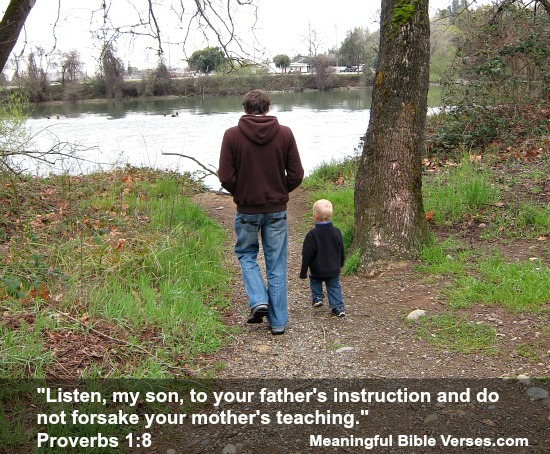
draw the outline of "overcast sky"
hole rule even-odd
[[[349,30],[359,26],[373,30],[378,28],[380,1],[339,0],[334,2],[314,0],[258,0],[259,6],[255,35],[249,34],[251,18],[244,18],[239,24],[245,41],[250,45],[249,52],[252,57],[261,60],[282,53],[292,56],[308,53],[305,38],[310,27],[315,31],[323,45],[318,49],[322,52],[341,43]],[[101,0],[74,1],[70,0],[61,0],[61,15],[57,17],[57,0],[38,0],[26,23],[26,30],[21,33],[18,48],[19,52],[26,37],[27,47],[42,46],[48,53],[54,46],[53,25],[57,22],[55,35],[57,39],[56,48],[64,52],[74,49],[78,50],[90,75],[95,71],[95,59],[99,53],[98,44],[93,42],[90,35],[90,21],[92,8],[101,6]],[[147,50],[143,38],[132,44],[118,42],[118,55],[124,63],[140,67],[155,66],[157,61],[154,50]],[[159,8],[157,13],[165,43],[180,41],[183,31],[163,23],[163,18],[174,18],[174,14],[166,7],[171,1],[163,0],[164,7]],[[164,44],[165,59],[173,66],[182,68],[186,67],[182,46]],[[218,45],[215,41],[206,41],[198,31],[186,47],[187,55],[208,45]],[[117,0],[115,4],[120,11],[113,11],[112,15],[129,13],[132,0]],[[452,0],[430,0],[430,15],[450,4]],[[0,0],[0,13],[4,12],[9,0]],[[144,4],[144,0],[133,0],[137,4]],[[154,42],[148,41],[147,46],[155,46]]]

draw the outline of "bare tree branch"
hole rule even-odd
[[[152,0],[148,0],[149,6],[149,14],[153,21],[156,31],[156,36],[158,44],[158,53],[159,57],[162,57],[163,53],[161,35],[159,26],[156,18],[154,12],[153,3],[152,5]]]
[[[183,31],[178,40],[170,39],[171,44],[181,45],[184,55],[191,37],[201,35],[207,40],[215,40],[230,61],[249,59],[255,50],[256,39],[248,41],[237,35],[237,16],[242,12],[246,13],[247,26],[245,30],[252,33],[257,20],[258,0],[128,0],[113,2],[113,0],[102,0],[90,12],[89,30],[93,37],[101,43],[101,48],[108,43],[114,43],[122,36],[128,37],[130,43],[134,43],[138,37],[149,38],[155,43],[151,46],[161,58],[164,54],[166,31],[169,23],[174,24]],[[11,0],[2,20],[0,28],[0,70],[2,70],[17,40],[35,0]],[[53,27],[53,48],[48,54],[52,54],[59,45],[57,33],[60,21],[63,16],[61,7],[65,5],[61,0],[57,0],[56,18]],[[117,17],[117,11],[125,1],[123,16]],[[173,13],[166,16],[166,11]]]
[[[207,174],[212,175],[217,177],[218,175],[217,171],[216,170],[213,166],[209,165],[209,167],[208,167],[195,158],[191,156],[185,155],[179,153],[175,153],[163,152],[160,154],[164,155],[177,156],[192,160],[193,161],[199,165]]]
[[[56,29],[60,18],[61,6],[61,0],[58,0],[58,4],[57,15],[56,20],[52,28],[52,32],[54,39],[54,44],[50,52],[49,52],[45,55],[48,56],[55,52],[57,46],[57,42]]]

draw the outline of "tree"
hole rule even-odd
[[[90,10],[89,32],[102,43],[117,42],[122,35],[133,41],[138,39],[142,42],[153,42],[151,47],[155,46],[159,57],[163,57],[164,36],[161,32],[168,24],[177,25],[181,31],[181,41],[176,42],[172,39],[172,44],[179,44],[184,50],[189,36],[201,33],[209,40],[214,40],[225,54],[239,61],[252,55],[253,45],[240,39],[235,32],[237,17],[242,10],[248,10],[252,13],[238,17],[249,18],[253,22],[249,25],[253,29],[257,14],[257,0],[204,0],[200,1],[184,0],[133,0],[125,7],[124,14],[120,15],[111,13],[120,3],[113,0],[104,0],[95,4],[101,5],[97,10]],[[16,43],[22,28],[36,0],[11,0],[0,23],[0,72],[3,70]],[[60,0],[54,3],[60,12],[62,5],[71,5],[70,0]],[[172,14],[156,14],[162,10],[170,11]]]
[[[309,23],[308,26],[307,34],[302,37],[308,49],[308,56],[310,60],[314,57],[316,57],[319,49],[323,44],[323,38],[319,34],[317,30],[311,28],[311,23]]]
[[[13,184],[16,178],[28,170],[26,167],[31,163],[52,165],[61,160],[75,159],[80,151],[87,151],[91,149],[78,144],[72,144],[60,141],[56,134],[50,134],[47,128],[37,131],[31,131],[26,123],[29,110],[27,104],[27,100],[21,93],[9,91],[4,102],[0,104],[0,178],[12,181],[12,191],[17,192],[17,185]],[[39,136],[44,134],[49,135],[51,139],[51,145],[45,149],[38,149],[33,142]]]
[[[289,56],[285,54],[277,54],[273,59],[274,65],[278,68],[282,68],[286,73],[286,69],[290,66],[291,61]]]
[[[105,44],[101,53],[100,59],[102,67],[102,75],[105,85],[105,90],[107,98],[120,98],[122,93],[122,89],[124,66],[121,60],[116,56],[114,48],[111,43]]]
[[[531,114],[533,109],[547,104],[550,97],[550,16],[544,8],[534,8],[526,2],[510,2],[493,6],[483,6],[464,14],[455,20],[457,51],[444,79],[442,100],[444,106],[452,106],[443,117],[443,121],[430,140],[434,151],[453,151],[459,148],[483,148],[494,142],[505,141],[512,137],[517,141],[524,139],[538,127]],[[535,146],[536,141],[530,142],[529,146]]]
[[[155,70],[152,75],[153,83],[153,94],[156,96],[160,96],[165,95],[170,92],[171,81],[170,72],[163,60],[161,59]]]
[[[62,59],[60,65],[61,70],[62,74],[62,83],[65,84],[65,82],[73,82],[77,80],[79,72],[81,71],[83,66],[82,62],[80,58],[80,54],[75,49],[70,51],[62,54]]]
[[[31,135],[25,125],[25,121],[27,117],[24,112],[24,108],[25,100],[21,94],[17,93],[9,93],[4,103],[0,104],[0,177],[10,177],[19,172],[19,168],[16,158],[22,154],[28,147]]]
[[[429,61],[429,28],[428,0],[382,0],[380,40],[380,52],[373,90],[370,119],[355,184],[355,235],[351,250],[359,254],[360,270],[371,274],[381,270],[392,263],[417,257],[421,245],[427,240],[428,232],[423,205],[421,188],[422,184],[421,159],[427,108]]]
[[[457,48],[456,44],[460,34],[460,30],[456,25],[452,25],[449,17],[446,14],[438,16],[431,22],[430,51],[430,81],[439,83],[443,80],[456,54]],[[465,16],[467,15],[464,11],[461,15]],[[454,21],[458,23],[462,21]]]
[[[457,103],[461,105],[470,104],[489,106],[501,104],[520,104],[524,101],[547,101],[550,95],[550,15],[546,12],[523,6],[520,2],[512,2],[495,8],[480,7],[461,24],[462,34],[459,41],[459,50],[454,61],[447,90],[448,102]]]
[[[27,98],[32,102],[38,102],[44,100],[44,93],[48,84],[47,75],[47,62],[44,64],[45,56],[45,52],[43,48],[37,47],[35,50],[30,52],[27,57],[27,65],[26,70],[20,80]]]
[[[366,53],[367,40],[367,36],[362,28],[356,28],[352,31],[348,31],[347,35],[342,44],[339,51],[339,55],[343,60],[346,66],[358,66],[364,63],[366,59],[365,57]]]
[[[218,47],[208,47],[204,49],[195,51],[188,60],[189,66],[193,69],[201,72],[207,74],[215,70],[224,64],[227,60],[222,50]]]
[[[329,57],[325,55],[318,55],[312,59],[312,64],[315,71],[315,78],[318,91],[325,91],[333,88],[336,82],[334,75],[334,69],[329,66],[331,62]]]
[[[3,70],[12,51],[18,39],[20,33],[31,10],[35,3],[35,0],[11,0],[0,23],[0,72]]]

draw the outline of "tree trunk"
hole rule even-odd
[[[421,245],[426,241],[428,233],[422,199],[422,171],[421,167],[423,140],[427,111],[427,97],[429,78],[429,25],[428,0],[382,0],[380,51],[373,92],[370,120],[355,185],[355,236],[352,249],[361,251],[360,270],[372,275],[393,263],[416,258]]]
[[[35,0],[11,0],[0,23],[0,72],[3,70],[11,52],[16,43],[20,33],[31,10],[35,3]]]

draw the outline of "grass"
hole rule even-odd
[[[441,316],[423,318],[417,334],[443,347],[465,353],[481,351],[491,353],[496,349],[496,337],[492,327],[469,322],[463,311],[475,305],[499,305],[513,314],[547,314],[550,310],[550,268],[539,260],[516,261],[511,263],[492,247],[473,248],[452,233],[446,238],[438,241],[435,237],[420,250],[420,264],[415,267],[418,272],[432,276],[441,276],[445,281],[437,298],[448,302],[449,312]],[[502,195],[502,190],[490,168],[466,157],[457,165],[448,165],[442,170],[426,176],[423,183],[423,197],[426,211],[434,210],[433,221],[437,227],[452,228],[474,220],[488,224],[482,235],[482,239],[535,239],[550,232],[550,208],[529,200],[519,199],[506,209],[498,208]],[[343,230],[347,249],[353,240],[353,160],[340,163],[333,162],[319,166],[303,183],[310,190],[312,202],[322,197],[331,200],[335,208],[334,223]],[[355,251],[346,258],[343,274],[355,274],[359,268],[360,251]],[[527,175],[534,181],[541,183],[543,175],[535,169]],[[526,357],[535,355],[532,348],[523,350],[519,353]],[[344,185],[335,185],[343,176]]]
[[[495,329],[487,325],[475,323],[468,320],[455,314],[444,314],[442,315],[425,317],[420,319],[417,334],[421,337],[442,348],[453,351],[465,353],[483,353],[490,354],[495,353],[496,334]]]
[[[550,268],[538,260],[519,261],[508,263],[499,253],[492,251],[475,251],[465,247],[453,237],[440,242],[435,242],[424,247],[421,252],[422,264],[415,268],[420,272],[451,277],[450,283],[441,290],[452,308],[464,309],[476,304],[492,305],[497,304],[514,313],[545,313],[550,311]]]
[[[489,239],[496,239],[502,237],[510,239],[524,238],[525,239],[536,239],[550,232],[550,204],[545,206],[529,201],[520,201],[509,206],[507,210],[497,213],[494,217],[495,221],[487,230],[484,234],[484,238]]]
[[[344,241],[344,247],[347,252],[353,240],[354,232],[354,202],[353,179],[356,163],[352,158],[339,163],[335,161],[318,166],[304,181],[303,185],[309,192],[312,203],[317,200],[324,199],[331,201],[333,208],[333,215],[332,220],[335,226],[341,230]],[[346,265],[347,272],[352,273],[357,269],[359,254],[355,254],[355,260],[351,257],[347,259],[352,262]],[[311,217],[307,217],[310,223]]]
[[[468,248],[461,242],[452,236],[440,242],[433,238],[431,243],[424,246],[420,252],[420,258],[423,263],[415,268],[418,270],[427,273],[441,275],[441,274],[450,275],[463,275],[473,260],[475,260],[475,252]]]
[[[63,366],[49,353],[63,339],[94,341],[100,342],[102,333],[125,346],[96,357],[84,358],[84,365],[76,373],[83,377],[111,377],[158,378],[172,376],[185,367],[193,367],[193,357],[219,349],[226,331],[219,314],[228,303],[229,272],[223,267],[225,232],[187,199],[197,187],[189,178],[171,173],[140,169],[127,168],[83,177],[53,177],[48,179],[23,181],[17,190],[24,196],[15,201],[8,191],[0,193],[6,211],[2,227],[9,240],[0,275],[0,301],[10,323],[0,324],[0,376],[5,378],[40,377],[60,373]]]
[[[0,378],[7,384],[0,393],[0,439],[3,447],[14,452],[35,452],[37,431],[46,431],[50,436],[95,437],[99,431],[104,437],[115,436],[121,441],[131,428],[123,425],[63,424],[33,425],[22,430],[18,421],[35,419],[37,411],[53,415],[75,408],[66,404],[47,404],[36,394],[36,379],[85,380],[88,387],[122,383],[125,389],[133,384],[154,385],[151,380],[184,377],[197,366],[199,356],[211,353],[221,346],[229,330],[222,322],[221,313],[229,303],[229,272],[224,265],[225,232],[188,200],[198,186],[185,176],[145,169],[126,168],[82,177],[58,177],[24,180],[18,183],[19,198],[13,199],[8,183],[0,185],[0,198],[4,212],[0,222],[5,237],[0,273]],[[105,407],[82,403],[77,406],[81,413],[105,413]],[[109,414],[118,409],[132,414],[136,411],[117,404],[109,404]],[[116,452],[117,448],[107,447],[93,452]],[[34,388],[29,390],[18,390],[19,385]],[[52,447],[52,453],[66,450]],[[94,381],[99,378],[124,379]]]
[[[518,355],[525,358],[531,362],[539,362],[545,360],[538,354],[544,347],[544,341],[540,341],[527,343],[517,343],[515,346],[515,350]]]
[[[423,194],[425,210],[434,212],[433,220],[436,225],[452,225],[458,223],[467,216],[476,216],[482,210],[498,201],[500,196],[500,190],[492,181],[490,172],[482,167],[474,161],[464,158],[460,164],[455,167],[450,167],[444,172],[435,173],[423,186]]]
[[[488,305],[498,304],[514,314],[527,313],[550,313],[550,268],[538,262],[529,261],[510,263],[505,263],[500,255],[496,254],[490,257],[484,258],[477,264],[475,276],[461,276],[448,291],[448,296],[450,307],[465,308],[477,303]]]

